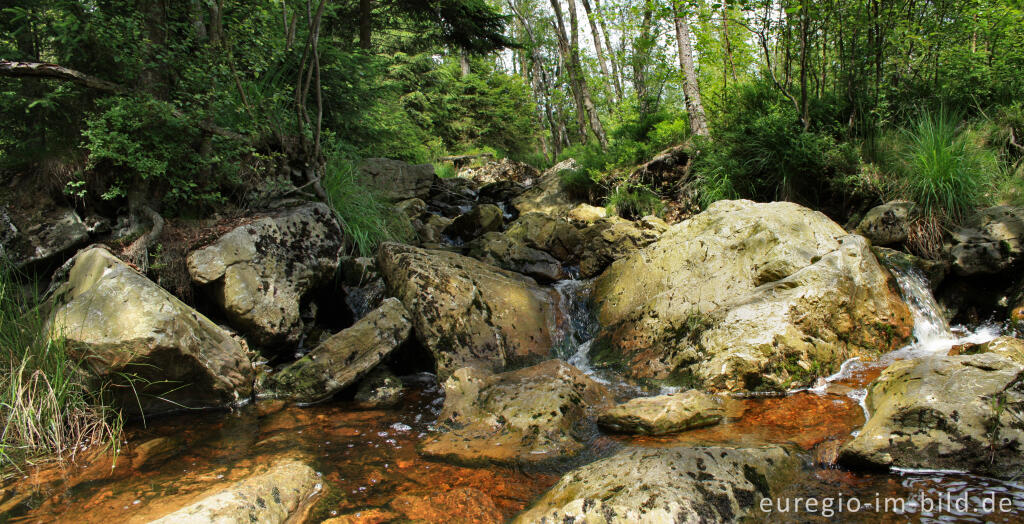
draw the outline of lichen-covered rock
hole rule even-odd
[[[294,460],[281,460],[262,472],[254,474],[234,484],[228,488],[154,521],[150,524],[182,524],[199,522],[221,524],[249,524],[253,523],[270,524],[283,523],[295,518],[297,522],[303,510],[309,506],[311,501],[321,490],[319,478],[315,471],[307,465]]]
[[[598,423],[601,427],[615,432],[657,435],[672,433],[716,424],[721,421],[725,414],[721,398],[695,390],[690,390],[682,393],[636,398],[603,411],[599,416]]]
[[[854,467],[886,468],[891,467],[965,470],[1005,478],[1017,477],[1024,466],[1024,423],[1019,416],[1024,406],[1024,366],[1001,355],[991,353],[899,361],[891,365],[869,386],[865,403],[870,417],[858,435],[841,449],[839,462]]]
[[[422,164],[414,165],[398,160],[383,158],[370,158],[364,160],[359,167],[359,171],[366,179],[371,187],[375,188],[386,198],[394,202],[415,198],[426,199],[436,178],[433,164]]]
[[[582,229],[594,224],[595,222],[608,216],[607,208],[595,206],[584,203],[578,205],[570,210],[566,217],[572,225]]]
[[[15,213],[10,213],[0,206],[0,256],[7,256],[15,265],[20,267],[53,261],[59,256],[85,244],[89,239],[88,227],[73,209],[62,207],[45,198],[43,202],[26,204],[25,208]]]
[[[967,221],[964,226],[952,233],[944,248],[952,263],[953,270],[959,275],[994,274],[1007,270],[1020,260],[1024,250],[1024,209],[1018,207],[996,206],[981,210]]]
[[[1024,366],[1024,340],[1017,338],[1006,336],[1002,336],[978,345],[973,353],[989,353],[1001,355],[1023,366]]]
[[[578,436],[579,427],[591,410],[605,407],[611,394],[576,368],[558,360],[551,360],[524,369],[493,375],[471,368],[460,368],[445,381],[445,404],[439,420],[452,430],[427,439],[420,447],[420,452],[427,456],[464,464],[514,464],[548,462],[576,455],[585,447]]]
[[[506,233],[510,238],[517,240],[532,248],[547,252],[562,262],[571,263],[578,261],[583,237],[579,230],[563,218],[533,212],[524,214],[508,226]]]
[[[50,336],[65,338],[71,352],[101,385],[109,381],[121,387],[108,388],[107,393],[116,393],[119,405],[130,413],[151,414],[189,408],[225,406],[250,398],[254,371],[248,355],[228,333],[102,248],[95,247],[79,252],[55,278],[53,323]]]
[[[241,331],[256,348],[297,343],[302,331],[300,305],[307,294],[333,277],[338,266],[343,245],[343,235],[333,212],[325,204],[315,203],[289,209],[236,228],[221,237],[213,244],[190,254],[187,260],[189,272],[194,282],[206,288],[223,308],[233,327]]]
[[[412,319],[417,339],[434,354],[438,374],[441,380],[460,367],[475,366],[485,370],[500,371],[511,365],[540,360],[548,355],[558,336],[557,326],[561,321],[557,305],[557,294],[552,290],[543,288],[530,278],[491,266],[475,259],[444,251],[425,250],[395,243],[385,243],[378,249],[378,268],[384,278],[390,295],[399,298],[407,308]]]
[[[579,165],[573,158],[561,162],[544,172],[539,181],[532,187],[514,200],[513,205],[520,214],[536,212],[553,216],[564,216],[578,203],[563,189],[561,176],[566,171],[581,169]]]
[[[649,523],[739,522],[748,517],[765,517],[759,506],[761,499],[774,497],[802,466],[801,460],[786,448],[774,446],[761,448],[700,447],[660,448],[627,448],[610,457],[569,472],[552,488],[512,522],[516,524],[541,523],[576,523],[601,524],[642,522]]]
[[[507,159],[501,159],[486,164],[477,168],[466,169],[460,172],[458,176],[469,178],[481,185],[504,181],[509,181],[531,187],[537,180],[540,174],[537,169],[527,164]]]
[[[404,386],[403,381],[383,365],[379,365],[359,382],[354,400],[359,407],[365,409],[377,409],[394,407],[401,399]]]
[[[304,402],[314,402],[328,398],[368,373],[389,354],[408,339],[412,327],[404,306],[395,297],[383,300],[381,307],[366,315],[352,326],[330,337],[305,356],[266,378],[260,388],[259,396],[269,398],[281,398]]]
[[[341,277],[341,286],[344,293],[345,304],[352,313],[354,320],[359,320],[380,306],[385,298],[385,284],[376,269],[375,260],[369,257],[359,257],[343,256],[340,263]]]
[[[487,263],[534,278],[539,282],[550,282],[566,278],[566,274],[560,262],[546,252],[529,247],[522,242],[499,232],[492,232],[479,237],[467,246],[467,255]]]
[[[596,220],[592,225],[583,230],[580,263],[580,277],[589,278],[600,274],[609,264],[634,252],[656,241],[668,226],[660,227],[657,220],[632,222],[616,216]]]
[[[456,217],[444,231],[446,235],[464,240],[469,240],[489,232],[498,231],[504,226],[503,212],[497,205],[491,204],[476,205],[468,212]]]
[[[898,244],[906,241],[911,223],[919,214],[917,207],[912,201],[895,200],[875,207],[869,210],[856,228],[856,232],[868,238],[874,245],[883,246]]]
[[[593,296],[602,330],[591,346],[590,357],[598,364],[612,366],[632,377],[712,390],[784,389],[812,383],[816,378],[835,372],[843,361],[857,354],[875,354],[898,347],[910,336],[912,317],[888,271],[880,266],[863,236],[850,235],[822,214],[791,203],[760,204],[747,201],[719,201],[700,214],[669,229],[658,241],[615,262],[595,282]]]
[[[890,268],[897,268],[905,272],[918,271],[926,277],[930,289],[935,292],[949,273],[950,269],[949,263],[943,260],[929,260],[905,252],[883,247],[872,246],[872,251],[881,264]]]

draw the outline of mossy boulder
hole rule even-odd
[[[393,202],[397,202],[414,198],[425,199],[429,196],[431,188],[437,178],[432,164],[411,164],[399,160],[383,158],[370,158],[363,160],[358,169],[360,173],[368,183],[372,187],[386,198]]]
[[[506,234],[511,238],[517,240],[528,246],[548,253],[560,261],[567,263],[574,263],[578,261],[583,238],[579,230],[565,219],[540,213],[525,213],[507,227]]]
[[[258,218],[225,234],[210,246],[193,252],[188,256],[187,263],[192,280],[209,292],[222,307],[232,326],[243,334],[254,347],[265,348],[297,344],[302,332],[300,305],[309,293],[332,279],[338,267],[343,243],[343,234],[332,210],[324,204],[314,203],[285,210],[272,215]]]
[[[910,336],[913,320],[890,273],[878,264],[865,238],[849,234],[821,213],[790,203],[756,203],[748,201],[719,201],[700,214],[670,228],[658,241],[615,262],[595,281],[593,299],[602,329],[591,348],[591,358],[599,365],[611,366],[634,378],[716,390],[777,390],[806,385],[837,370],[842,362],[855,355],[873,355],[901,346]]]
[[[387,298],[380,307],[363,317],[352,326],[330,337],[306,355],[277,372],[266,377],[260,387],[259,397],[286,399],[309,403],[329,398],[367,374],[388,355],[408,339],[411,329],[411,324],[404,306],[396,298]]]
[[[458,216],[444,230],[445,235],[467,241],[475,238],[485,233],[501,230],[504,224],[503,211],[495,204],[481,204],[475,206],[468,212]]]
[[[604,387],[573,367],[560,360],[550,360],[531,367],[495,375],[472,368],[460,368],[445,381],[445,404],[438,421],[450,430],[430,438],[421,445],[420,452],[426,456],[463,464],[533,464],[554,461],[577,455],[585,447],[580,435],[581,425],[594,410],[607,406],[611,395]]]
[[[610,264],[656,241],[669,226],[655,216],[634,222],[615,216],[595,220],[591,225],[582,231],[582,242],[580,262],[580,277],[587,278],[597,276]]]
[[[952,265],[953,270],[957,275],[966,276],[984,274],[997,274],[1014,267],[1024,254],[1024,207],[995,206],[980,210],[966,221],[963,226],[951,233],[944,246],[944,250]]]
[[[721,421],[725,414],[722,398],[695,390],[690,390],[682,393],[635,398],[605,410],[599,416],[597,421],[601,427],[615,432],[640,434],[659,435],[677,432],[713,425]]]
[[[377,266],[386,283],[389,294],[400,299],[410,314],[418,341],[434,355],[439,378],[443,380],[456,369],[471,365],[487,371],[503,371],[507,366],[527,365],[544,359],[558,340],[564,320],[557,307],[558,297],[555,291],[541,287],[533,279],[489,265],[472,258],[449,252],[423,249],[395,243],[385,243],[379,248]]]
[[[1004,478],[1016,478],[1024,465],[1024,420],[1020,417],[1024,406],[1024,365],[1001,354],[984,353],[899,361],[891,365],[869,386],[865,403],[870,417],[856,437],[840,450],[839,462],[850,467],[883,468],[893,467],[964,470]]]
[[[560,262],[546,252],[532,248],[520,241],[500,232],[492,232],[479,237],[467,246],[467,255],[487,263],[534,278],[539,282],[550,282],[563,279],[567,276]]]
[[[71,352],[94,379],[98,387],[108,383],[118,386],[106,390],[115,393],[119,405],[130,413],[153,414],[189,408],[222,407],[246,400],[251,396],[254,371],[247,352],[227,332],[121,261],[103,248],[93,247],[80,252],[57,274],[52,294],[55,311],[50,333],[53,338],[65,340]]]
[[[643,522],[741,522],[746,518],[765,517],[759,506],[761,499],[775,497],[802,467],[802,461],[788,449],[778,446],[758,448],[702,447],[652,448],[627,448],[611,456],[567,473],[560,481],[514,520],[513,524],[570,522],[596,524]]]
[[[885,246],[899,244],[906,241],[910,230],[910,225],[920,214],[920,210],[912,201],[896,200],[875,207],[869,210],[856,228],[855,232],[864,236],[877,246]]]

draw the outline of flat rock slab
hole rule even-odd
[[[721,398],[695,390],[690,390],[685,392],[675,394],[636,398],[608,409],[601,413],[597,421],[601,427],[615,432],[656,435],[672,433],[717,424],[726,415]]]

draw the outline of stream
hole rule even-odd
[[[431,374],[404,377],[408,388],[400,405],[388,410],[360,410],[350,402],[338,401],[301,408],[274,401],[251,404],[230,412],[198,412],[165,417],[126,427],[126,450],[157,440],[169,451],[140,465],[127,454],[111,464],[109,454],[99,453],[70,470],[42,466],[6,483],[0,493],[0,519],[12,522],[146,522],[169,513],[245,476],[258,466],[283,457],[299,457],[320,473],[323,493],[308,513],[307,522],[318,522],[339,514],[380,515],[432,522],[488,522],[511,518],[557,481],[564,471],[462,467],[423,459],[416,453],[416,445],[436,429],[432,426],[443,404],[443,392]],[[839,372],[811,387],[781,396],[736,398],[727,401],[727,419],[718,425],[661,437],[644,437],[596,434],[588,447],[595,456],[607,455],[624,446],[667,446],[717,444],[752,446],[768,443],[789,444],[805,452],[809,466],[803,475],[785,489],[784,496],[835,500],[832,513],[777,509],[765,522],[947,522],[1015,522],[1024,510],[1024,485],[950,471],[896,471],[886,474],[853,473],[833,466],[838,449],[863,425],[866,415],[862,403],[867,385],[894,359],[941,357],[957,344],[985,342],[1000,334],[997,327],[950,328],[944,321],[923,277],[893,270],[915,317],[914,343],[874,361],[848,360]],[[612,388],[618,396],[654,394],[590,366],[586,355],[595,327],[587,306],[589,289],[586,281],[568,280],[553,285],[562,294],[562,309],[570,321],[565,329],[566,341],[554,353]],[[886,497],[904,499],[903,512],[883,511]],[[987,512],[987,499],[1014,508],[1010,513]],[[938,509],[935,501],[950,501]],[[486,496],[492,504],[480,504]]]

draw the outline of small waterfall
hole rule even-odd
[[[607,384],[607,380],[598,373],[590,364],[589,351],[592,340],[599,327],[593,314],[588,307],[592,280],[567,279],[554,283],[553,287],[560,293],[560,309],[566,316],[568,321],[563,333],[562,342],[555,349],[556,356],[563,359],[589,376],[599,382]]]
[[[900,358],[910,358],[945,352],[957,342],[930,289],[926,277],[914,268],[905,269],[892,266],[890,269],[901,289],[903,297],[912,314],[914,323],[913,333],[914,341],[898,351]]]

